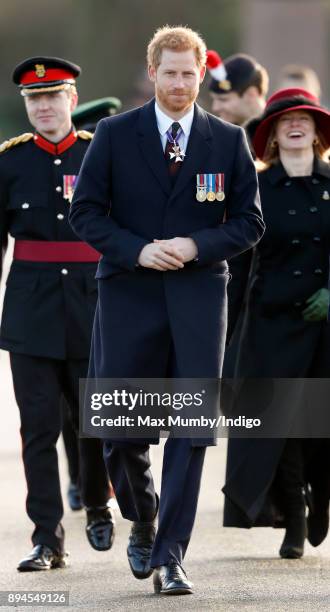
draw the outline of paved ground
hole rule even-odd
[[[220,486],[223,481],[225,458],[225,444],[222,440],[219,447],[208,449],[196,526],[185,565],[189,576],[195,583],[195,596],[165,598],[153,595],[151,579],[139,582],[130,573],[125,554],[129,524],[118,516],[116,540],[112,550],[106,553],[99,553],[90,548],[84,533],[84,512],[73,513],[66,507],[64,522],[67,535],[67,548],[70,552],[70,567],[45,573],[19,574],[16,570],[17,561],[29,551],[31,526],[24,513],[25,484],[20,454],[19,424],[12,389],[7,355],[0,351],[0,390],[1,404],[0,457],[1,493],[0,516],[0,534],[2,561],[0,568],[0,590],[68,590],[70,594],[70,607],[61,607],[62,610],[112,611],[147,610],[207,610],[237,612],[241,610],[260,611],[330,611],[330,538],[316,550],[307,544],[305,557],[301,560],[283,561],[277,555],[283,535],[283,530],[259,529],[249,530],[225,529],[221,527],[223,501]],[[153,449],[155,481],[159,484],[162,447]],[[60,443],[60,462],[64,492],[67,484],[66,468]],[[45,606],[34,610],[54,610]],[[4,606],[2,610],[13,610]]]

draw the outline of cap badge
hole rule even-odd
[[[224,89],[222,90],[228,91],[232,89],[232,85],[231,83],[228,79],[224,79],[220,81],[219,81],[218,85],[219,89]]]
[[[35,70],[36,76],[39,78],[43,78],[44,76],[45,78],[46,72],[44,64],[36,64],[35,66]]]

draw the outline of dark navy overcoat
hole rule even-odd
[[[74,231],[102,254],[96,277],[99,281],[99,298],[95,317],[89,375],[98,378],[131,377],[196,377],[215,378],[221,375],[227,323],[227,299],[226,290],[229,274],[226,260],[252,247],[262,236],[264,229],[260,206],[256,173],[243,130],[217,119],[196,105],[186,156],[175,183],[172,188],[156,122],[155,103],[153,99],[144,106],[100,122],[81,169],[69,216]],[[156,239],[170,239],[176,237],[192,237],[198,248],[198,260],[187,264],[183,270],[160,272],[136,266],[141,248]],[[198,173],[224,173],[225,201],[197,202],[196,197],[196,177]]]

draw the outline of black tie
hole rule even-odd
[[[173,185],[176,179],[178,172],[182,165],[182,161],[175,162],[175,156],[171,160],[170,152],[173,152],[173,143],[167,140],[165,151],[165,155],[172,184]],[[174,141],[180,128],[180,123],[174,122],[171,127],[171,134]]]

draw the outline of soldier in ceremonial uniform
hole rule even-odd
[[[238,53],[227,58],[223,61],[219,54],[213,50],[208,50],[207,66],[212,78],[209,85],[209,89],[212,100],[212,112],[219,117],[231,123],[242,126],[251,119],[261,114],[264,109],[266,97],[268,91],[269,79],[266,69],[257,62],[255,58],[246,54]]]
[[[70,212],[71,225],[80,237],[102,253],[98,269],[99,297],[94,326],[89,375],[96,378],[182,378],[217,377],[221,375],[226,329],[226,288],[228,277],[227,259],[253,246],[261,238],[264,228],[259,206],[256,175],[243,130],[209,115],[195,103],[206,68],[206,48],[201,38],[190,29],[164,27],[156,32],[148,47],[149,76],[155,87],[155,97],[144,106],[100,122],[83,164]],[[109,473],[122,515],[132,523],[127,552],[131,571],[136,578],[146,579],[154,572],[154,591],[164,595],[192,593],[192,586],[182,566],[194,523],[206,446],[214,440],[170,438],[165,443],[161,492],[159,504],[150,469],[148,441],[144,439],[108,440],[104,446]],[[159,510],[157,534],[155,522]]]
[[[74,422],[78,427],[78,378],[86,376],[97,289],[94,277],[99,256],[96,251],[77,239],[68,223],[68,209],[79,170],[92,136],[86,131],[76,132],[71,123],[71,113],[77,102],[75,80],[81,69],[71,62],[51,57],[33,57],[22,62],[14,69],[13,78],[23,96],[28,117],[35,131],[7,140],[0,148],[0,236],[2,254],[6,247],[8,233],[15,239],[14,257],[7,281],[0,335],[0,347],[9,352],[15,394],[21,417],[22,452],[27,485],[27,513],[35,526],[32,537],[34,549],[18,566],[19,571],[43,570],[66,565],[62,521],[63,509],[59,478],[56,444],[60,431],[60,396],[64,395],[72,411]],[[81,474],[83,497],[87,510],[87,534],[91,545],[100,550],[110,549],[114,534],[114,524],[111,512],[107,507],[108,482],[99,440],[82,439],[81,444]]]

